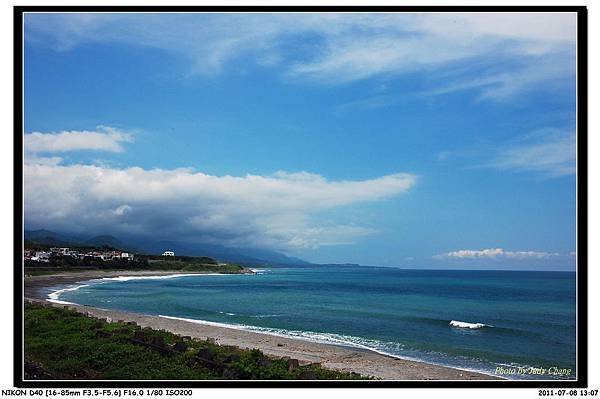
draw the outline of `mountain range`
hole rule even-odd
[[[223,261],[241,263],[249,265],[306,265],[310,263],[298,258],[288,256],[272,250],[252,248],[228,247],[220,245],[200,243],[193,243],[162,240],[157,241],[139,237],[118,238],[111,235],[99,235],[90,237],[83,235],[55,232],[44,229],[37,230],[24,230],[24,239],[33,244],[60,246],[79,246],[108,247],[125,250],[132,252],[148,254],[160,254],[167,250],[174,251],[176,255],[189,256],[207,256]]]

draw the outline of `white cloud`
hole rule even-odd
[[[575,133],[571,131],[563,131],[555,129],[541,129],[525,136],[510,146],[501,150],[497,157],[491,162],[487,166],[502,170],[527,171],[540,173],[548,177],[556,177],[574,174],[576,170],[576,140]]]
[[[444,77],[444,82],[440,81],[434,83],[435,88],[421,93],[428,96],[437,96],[467,90],[477,90],[479,100],[505,101],[511,99],[518,94],[540,88],[545,90],[554,88],[556,84],[561,84],[569,77],[574,83],[575,57],[567,54],[541,56],[530,57],[526,63],[518,62],[513,67],[493,68],[489,71],[474,74],[470,72],[453,78]]]
[[[551,79],[559,73],[561,77],[570,76],[574,71],[573,56],[566,55],[573,51],[576,34],[574,14],[493,14],[474,13],[456,14],[445,14],[363,15],[342,25],[342,31],[328,36],[320,56],[293,66],[291,74],[310,77],[328,83],[343,83],[385,74],[395,74],[424,70],[433,75],[437,69],[450,67],[457,62],[470,61],[476,65],[480,63],[476,58],[487,57],[496,60],[500,57],[522,60],[526,57],[535,55],[535,70],[501,70],[495,74],[473,78],[473,71],[470,67],[471,85],[491,85],[500,86],[500,90],[486,90],[481,98],[496,99],[510,95],[536,82]],[[455,91],[464,82],[452,82]],[[552,56],[552,62],[547,62],[543,56]],[[440,85],[444,88],[449,82]]]
[[[119,216],[123,216],[124,215],[132,209],[129,205],[125,204],[120,206],[119,206],[113,211],[115,215]]]
[[[84,165],[64,165],[40,162],[27,162],[24,167],[25,211],[27,225],[72,231],[87,230],[160,236],[167,239],[174,237],[240,246],[257,246],[284,249],[314,248],[323,245],[336,245],[352,243],[357,239],[373,232],[371,229],[349,223],[328,221],[322,217],[322,212],[338,207],[369,201],[378,201],[396,196],[409,190],[416,183],[416,177],[408,174],[394,174],[364,181],[330,181],[319,175],[304,172],[296,173],[279,172],[271,176],[247,175],[242,177],[209,175],[187,169],[164,170],[160,169],[147,170],[137,167],[122,169]]]
[[[441,35],[448,34],[466,36],[474,34],[516,38],[532,42],[539,40],[553,42],[574,41],[576,34],[576,13],[517,13],[463,13],[433,14],[423,20],[422,24],[427,26],[428,30],[436,32]]]
[[[31,164],[35,164],[53,166],[60,164],[63,160],[61,157],[39,157],[35,155],[31,155],[27,157],[27,163]]]
[[[433,256],[434,259],[442,260],[451,259],[515,259],[519,260],[530,259],[544,259],[561,256],[565,256],[555,252],[522,251],[507,251],[501,248],[487,248],[489,249],[473,250],[466,249],[440,254]]]
[[[24,147],[26,152],[32,154],[47,152],[62,152],[82,150],[97,150],[115,152],[119,152],[123,151],[122,143],[133,141],[132,135],[114,128],[103,126],[98,126],[96,131],[64,131],[56,133],[48,133],[34,132],[24,135]]]
[[[233,62],[244,55],[267,68],[280,67],[285,75],[330,84],[341,84],[377,76],[426,70],[430,72],[449,67],[458,62],[478,64],[477,58],[488,57],[500,66],[505,62],[495,62],[503,58],[524,60],[534,56],[530,62],[539,67],[541,58],[550,55],[554,57],[550,64],[564,71],[561,76],[574,76],[572,62],[576,37],[576,15],[572,13],[342,13],[338,14],[48,14],[26,15],[26,38],[33,43],[48,43],[58,50],[68,50],[82,43],[99,42],[120,42],[157,48],[171,52],[188,60],[193,74],[217,74],[229,68],[244,68],[245,62]],[[509,87],[511,92],[530,85],[526,80],[547,81],[554,78],[541,67],[533,74],[522,74],[520,69],[510,72],[512,79],[504,78],[506,70],[499,71],[496,76],[487,76],[471,70],[471,86],[479,81],[500,81],[500,85]],[[495,99],[494,94],[484,94],[484,99]],[[450,82],[456,89],[462,82]],[[442,87],[449,86],[445,81]]]

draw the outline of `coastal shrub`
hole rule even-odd
[[[94,258],[77,258],[69,256],[63,256],[54,254],[50,257],[48,262],[43,262],[28,260],[24,260],[25,273],[29,275],[42,275],[65,272],[78,271],[103,270],[103,271],[120,270],[140,271],[145,270],[225,273],[238,273],[242,271],[243,267],[239,265],[230,263],[221,264],[216,260],[212,258],[204,256],[196,257],[188,256],[166,257],[143,255],[137,255],[134,260],[120,259],[105,260]]]
[[[229,346],[221,346],[205,341],[192,340],[187,342],[187,349],[183,352],[173,351],[172,346],[182,338],[172,333],[120,323],[109,323],[85,316],[72,310],[26,303],[24,316],[25,350],[26,363],[42,367],[45,372],[36,375],[48,374],[60,379],[186,379],[190,380],[213,379],[297,379],[309,376],[318,379],[356,379],[365,377],[322,368],[317,365],[300,366],[290,371],[287,359],[277,359],[268,357],[258,350],[244,350]],[[157,345],[151,346],[152,342],[164,342],[164,349]],[[143,340],[135,339],[136,333]]]

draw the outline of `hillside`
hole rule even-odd
[[[119,238],[106,234],[89,237],[83,237],[73,234],[55,232],[44,229],[38,230],[25,230],[24,236],[26,241],[33,245],[67,246],[76,247],[107,247],[120,249],[138,253],[151,254],[160,254],[166,250],[174,251],[177,255],[188,256],[206,256],[228,262],[234,262],[249,265],[306,265],[311,263],[275,251],[263,249],[227,247],[220,245],[200,243],[190,243],[162,240],[151,240],[141,237],[125,237]]]

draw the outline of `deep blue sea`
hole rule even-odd
[[[63,301],[105,308],[233,325],[237,327],[312,340],[366,348],[395,356],[495,374],[496,367],[532,367],[572,369],[570,376],[504,375],[510,378],[575,378],[576,352],[576,282],[574,272],[414,270],[392,268],[349,266],[312,266],[304,267],[260,269],[255,275],[200,275],[165,278],[109,279],[95,281],[76,289],[58,292],[52,297]],[[485,325],[478,328],[463,328],[450,325],[451,321]]]

